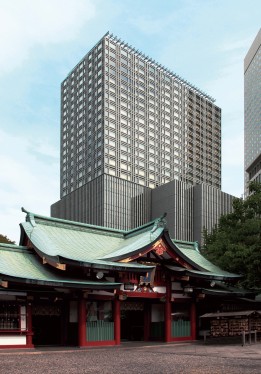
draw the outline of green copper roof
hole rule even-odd
[[[235,274],[226,272],[226,274],[220,273],[215,273],[208,271],[203,271],[186,269],[182,267],[176,266],[166,265],[167,268],[178,274],[187,275],[193,278],[201,278],[213,280],[219,280],[219,281],[231,279],[231,280],[236,279],[242,277],[239,275]]]
[[[35,253],[26,248],[28,247],[5,244],[0,244],[0,270],[1,278],[5,277],[5,280],[22,281],[23,283],[45,285],[58,287],[79,288],[86,289],[84,288],[99,289],[114,289],[120,287],[120,283],[90,281],[82,279],[69,278],[63,271],[61,275],[56,273],[40,263],[39,259]]]
[[[259,317],[261,314],[261,312],[260,311],[252,310],[248,310],[244,311],[239,311],[227,312],[223,312],[207,313],[199,317],[202,318],[212,318],[229,317],[237,317],[255,315]]]
[[[96,226],[79,223],[58,219],[40,216],[32,213],[27,213],[27,222],[22,223],[21,225],[34,247],[47,257],[54,259],[58,262],[66,261],[66,259],[97,266],[115,266],[133,269],[150,269],[146,266],[133,263],[125,264],[127,263],[112,262],[126,258],[157,240],[165,229],[155,221],[149,223],[131,231],[125,231],[109,229]]]
[[[218,297],[222,297],[229,296],[227,297],[236,296],[242,298],[249,294],[251,294],[252,293],[244,290],[237,289],[236,291],[232,290],[231,291],[227,290],[216,289],[208,288],[210,289],[204,288],[200,288],[198,287],[194,289],[201,293],[212,296]]]
[[[240,276],[222,270],[217,266],[208,261],[199,251],[197,242],[187,242],[170,239],[169,235],[165,228],[164,216],[133,230],[127,231],[111,229],[97,226],[42,216],[28,212],[27,211],[26,222],[21,224],[22,230],[21,244],[26,243],[23,239],[24,234],[28,237],[37,253],[51,262],[81,266],[86,266],[101,269],[111,269],[125,271],[135,271],[146,272],[151,270],[155,267],[143,265],[133,262],[119,262],[140,253],[149,248],[161,238],[171,247],[175,255],[179,256],[192,267],[192,276],[229,280],[236,279]]]
[[[233,274],[223,270],[209,261],[200,253],[196,242],[189,242],[174,240],[172,240],[176,247],[180,253],[183,259],[189,263],[198,270],[210,272],[219,276],[223,276],[227,278],[237,278],[241,276],[234,274]]]
[[[149,245],[159,238],[163,232],[164,229],[161,227],[157,228],[152,232],[150,226],[150,230],[147,231],[137,235],[136,236],[126,237],[125,241],[120,245],[113,251],[106,255],[102,257],[102,259],[106,259],[117,260],[123,259],[132,255],[136,253],[136,252],[140,252],[143,248]]]

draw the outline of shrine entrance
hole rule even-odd
[[[32,316],[33,338],[33,344],[37,346],[38,345],[62,345],[62,310],[61,305],[57,304],[44,303],[40,303],[32,306]]]
[[[137,302],[134,301],[126,302],[125,301],[121,303],[121,340],[134,341],[144,341],[144,303],[139,301]]]

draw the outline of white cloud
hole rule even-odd
[[[26,75],[26,70],[23,64],[26,60],[26,67],[30,66],[30,60],[37,50],[46,48],[45,52],[50,52],[50,46],[70,42],[81,36],[81,32],[95,15],[95,9],[93,0],[54,0],[50,1],[42,0],[21,0],[4,1],[0,0],[0,46],[1,50],[0,65],[3,110],[1,112],[1,123],[6,130],[0,130],[0,155],[1,165],[0,188],[0,233],[18,242],[20,234],[19,223],[24,220],[24,216],[21,212],[21,205],[29,210],[45,215],[50,215],[50,205],[59,199],[59,150],[51,144],[58,144],[52,139],[53,134],[44,133],[44,129],[51,129],[50,122],[55,124],[55,120],[48,115],[54,113],[51,107],[51,103],[47,101],[47,112],[43,111],[45,96],[35,92],[41,72],[33,69]],[[13,78],[9,81],[6,74],[11,72]],[[23,67],[23,74],[14,70]],[[32,74],[37,74],[37,80],[31,79]],[[49,87],[52,93],[53,87]],[[48,120],[48,126],[44,125]]]
[[[88,0],[77,0],[77,6],[75,0],[54,0],[50,1],[42,0],[13,0],[11,1],[1,1],[0,6],[0,47],[1,51],[0,64],[0,70],[2,73],[11,71],[19,66],[27,59],[32,48],[36,46],[44,46],[47,44],[53,44],[73,40],[79,33],[84,24],[95,15],[95,9],[92,1]]]
[[[9,237],[9,238],[18,242],[20,234],[19,223],[24,220],[24,214],[21,214],[21,205],[31,211],[45,215],[49,215],[51,204],[58,200],[57,192],[59,189],[59,167],[58,152],[45,144],[42,144],[38,139],[38,151],[45,156],[52,156],[51,161],[49,157],[40,159],[31,154],[30,149],[35,149],[35,140],[16,136],[10,136],[5,132],[0,130],[0,155],[1,163],[0,186],[0,220],[1,224],[0,229],[0,233]]]

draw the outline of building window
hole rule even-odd
[[[21,330],[23,327],[22,320],[26,321],[25,320],[25,307],[19,306],[18,304],[8,301],[2,301],[0,305],[0,330]],[[25,330],[25,325],[24,328]]]

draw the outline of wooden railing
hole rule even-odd
[[[176,321],[172,321],[172,329],[171,327],[172,333],[172,337],[176,338],[181,337],[188,337],[192,334],[191,333],[190,321],[178,320]]]
[[[102,320],[96,320],[98,321],[87,322],[86,325],[87,341],[103,341],[114,340],[114,322],[106,322]]]

